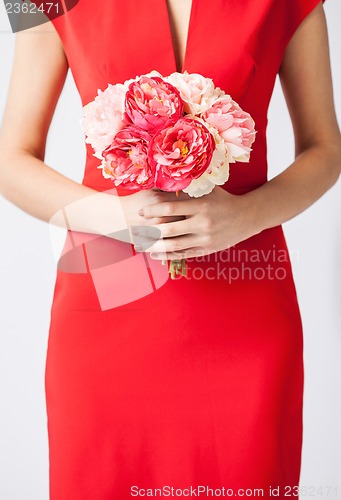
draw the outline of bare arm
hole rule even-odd
[[[51,22],[16,34],[15,55],[7,101],[0,136],[0,194],[20,208],[35,217],[69,229],[101,234],[110,234],[125,228],[127,224],[141,223],[141,218],[137,213],[139,208],[145,203],[159,200],[159,194],[152,190],[121,197],[99,192],[69,179],[44,163],[46,140],[48,131],[68,70],[68,65],[60,38]],[[108,190],[115,187],[108,182]],[[63,220],[66,213],[68,220]]]
[[[48,129],[67,74],[68,66],[59,38],[52,25],[49,24],[21,32],[16,35],[15,54],[10,84],[0,137],[0,194],[23,210],[38,218],[47,221],[63,207],[76,200],[95,193],[94,191],[67,178],[43,163]]]
[[[262,229],[280,224],[299,214],[324,194],[339,178],[341,166],[341,138],[334,107],[327,27],[323,6],[319,4],[296,31],[286,50],[279,74],[282,87],[292,121],[295,138],[295,162],[279,175],[258,189],[249,194],[249,199],[256,208],[255,224]]]

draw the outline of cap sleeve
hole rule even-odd
[[[277,26],[277,37],[280,37],[279,43],[278,60],[277,69],[279,70],[286,48],[294,34],[299,27],[308,15],[317,7],[319,3],[324,4],[326,0],[273,0],[276,5],[276,14],[278,23]]]
[[[308,15],[317,7],[319,3],[323,4],[326,0],[294,0],[287,2],[290,6],[288,13],[288,19],[286,25],[286,33],[284,33],[284,49],[293,36],[296,31]]]

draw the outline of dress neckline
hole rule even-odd
[[[190,12],[189,21],[187,29],[187,34],[184,55],[180,72],[177,67],[177,62],[172,33],[170,18],[170,13],[168,7],[167,0],[163,0],[163,5],[165,10],[166,18],[168,25],[167,32],[168,38],[168,42],[170,46],[172,54],[172,60],[173,58],[172,64],[174,68],[174,71],[183,73],[188,59],[188,53],[189,43],[191,38],[191,34],[195,11],[196,5],[196,0],[192,0],[191,5]]]

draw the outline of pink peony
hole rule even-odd
[[[128,126],[117,133],[111,145],[102,152],[104,160],[100,168],[103,168],[103,174],[105,178],[111,178],[116,186],[121,185],[125,187],[133,189],[137,187],[141,189],[149,189],[154,187],[155,171],[150,166],[148,162],[148,145],[151,139],[149,133],[134,126]]]
[[[255,123],[250,114],[243,111],[237,103],[232,100],[230,96],[226,95],[215,102],[202,116],[205,121],[217,129],[220,135],[224,140],[228,149],[230,162],[240,161],[245,162],[249,161],[252,143],[254,142],[256,133],[255,128]]]
[[[215,142],[212,135],[204,124],[192,116],[188,115],[175,122],[170,123],[164,128],[159,130],[153,137],[149,146],[149,161],[156,171],[156,187],[165,191],[177,191],[187,187],[192,180],[200,176],[209,167],[215,147]]]
[[[145,130],[151,132],[163,126],[171,119],[177,119],[184,115],[184,104],[177,89],[172,85],[161,78],[157,76],[152,77],[142,76],[138,81],[134,81],[129,85],[125,100],[125,120]]]

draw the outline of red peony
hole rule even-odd
[[[112,179],[116,186],[121,185],[131,189],[138,187],[141,189],[149,189],[154,187],[155,170],[150,167],[148,160],[148,147],[151,137],[149,133],[134,126],[128,126],[117,133],[114,138],[112,144],[105,149],[102,153],[104,160],[102,165],[104,177]]]
[[[124,120],[133,124],[147,131],[152,132],[166,124],[169,119],[177,119],[184,115],[184,103],[181,98],[178,90],[171,84],[158,77],[151,77],[143,76],[137,81],[133,81],[128,88],[125,99],[125,109]]]
[[[206,171],[211,161],[215,147],[214,137],[200,119],[193,118],[192,115],[188,115],[174,122],[170,122],[165,128],[158,130],[152,139],[149,148],[148,156],[150,165],[155,169],[156,175],[156,187],[165,191],[178,191],[187,187],[193,179],[196,179]]]

